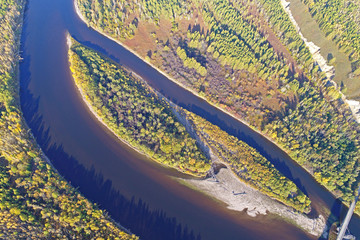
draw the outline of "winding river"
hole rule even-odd
[[[119,45],[86,26],[75,13],[72,0],[29,0],[25,16],[22,38],[21,54],[24,59],[20,65],[21,103],[25,118],[40,145],[61,175],[79,189],[82,194],[108,211],[114,219],[144,239],[314,239],[310,235],[275,216],[270,215],[253,218],[244,213],[229,210],[222,204],[177,182],[175,177],[186,177],[176,171],[162,167],[136,152],[121,142],[90,114],[76,89],[69,70],[67,55],[66,37],[67,31],[78,41],[110,57],[117,62],[126,66],[145,79],[152,86],[176,103],[207,119],[229,133],[235,135],[257,149],[265,156],[284,174],[295,182],[313,200],[313,216],[320,211],[330,223],[339,215],[343,216],[346,210],[335,198],[276,146],[245,125],[170,81],[143,61]],[[355,235],[360,236],[360,218],[354,217],[349,228]]]

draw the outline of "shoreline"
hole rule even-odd
[[[244,212],[251,217],[255,217],[258,215],[266,215],[269,213],[279,216],[285,221],[289,222],[294,225],[315,236],[321,236],[327,229],[325,218],[321,215],[314,219],[312,219],[303,214],[295,212],[292,208],[285,205],[277,201],[255,189],[243,182],[239,180],[237,176],[228,168],[221,168],[216,177],[217,181],[211,178],[200,180],[189,179],[187,180],[181,179],[185,184],[189,184],[196,187],[201,192],[221,202],[226,204],[228,209],[235,211]]]
[[[283,147],[280,143],[276,142],[267,135],[259,130],[252,126],[247,122],[227,110],[222,108],[199,94],[193,90],[176,81],[176,80],[150,62],[147,61],[143,58],[136,52],[127,46],[119,40],[118,40],[113,37],[108,35],[99,29],[92,25],[88,23],[82,14],[78,6],[77,0],[74,0],[74,8],[77,15],[87,26],[107,38],[115,42],[123,47],[132,53],[137,57],[163,75],[168,79],[180,87],[190,92],[199,98],[205,101],[210,105],[222,112],[230,116],[243,124],[248,127],[273,144],[278,148],[284,153],[286,154],[289,159],[298,166],[305,170],[311,177],[316,183],[323,187],[335,198],[337,198],[334,193],[334,192],[329,190],[326,186],[318,182],[312,174],[312,170],[306,167],[301,165],[295,160],[290,156],[290,152],[283,148]],[[348,101],[344,95],[344,94],[340,92],[343,100]],[[135,73],[135,72],[127,68],[129,70],[134,74],[141,79],[143,79]],[[333,80],[329,79],[336,87],[337,85]],[[352,111],[355,121],[357,117]],[[341,202],[346,206],[349,206],[345,202]],[[351,108],[347,102],[347,104],[349,109],[352,110]],[[359,119],[360,117],[360,111],[359,113]],[[356,215],[360,215],[358,214],[355,212]]]

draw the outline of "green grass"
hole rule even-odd
[[[342,80],[347,89],[344,93],[348,98],[355,99],[360,99],[360,77],[353,78],[349,78],[348,75],[351,71],[351,63],[348,58],[347,55],[339,50],[334,42],[326,38],[325,33],[321,30],[316,22],[316,20],[312,18],[305,4],[299,0],[290,0],[290,8],[294,17],[301,29],[301,31],[305,38],[314,43],[321,48],[321,54],[326,60],[329,53],[333,54],[336,59],[335,66],[335,76],[334,81],[340,85]]]

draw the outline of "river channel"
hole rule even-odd
[[[113,219],[144,239],[315,239],[313,237],[292,225],[272,215],[254,217],[250,217],[245,213],[228,210],[224,204],[215,201],[203,194],[178,183],[175,177],[187,177],[175,171],[162,167],[136,152],[121,142],[92,116],[76,90],[69,68],[67,53],[66,36],[68,32],[79,42],[96,50],[129,68],[142,77],[152,86],[179,105],[200,115],[229,133],[238,137],[257,149],[265,156],[286,176],[295,182],[312,200],[313,214],[322,213],[329,222],[346,213],[346,209],[325,189],[318,184],[310,175],[295,163],[283,151],[249,127],[178,86],[146,63],[121,46],[89,28],[76,15],[73,5],[73,0],[29,0],[25,14],[21,51],[20,77],[21,105],[26,120],[40,145],[59,173],[85,196],[109,212]],[[354,217],[349,228],[355,235],[360,236],[360,218]]]

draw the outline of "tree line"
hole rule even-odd
[[[125,69],[115,65],[108,60],[103,58],[97,53],[79,44],[72,40],[73,44],[69,53],[72,73],[77,84],[86,95],[87,99],[98,114],[110,128],[116,132],[120,137],[155,160],[163,164],[176,168],[181,171],[195,175],[204,176],[210,167],[209,161],[198,147],[195,140],[189,135],[173,113],[169,104],[164,100],[160,98],[143,81],[138,79],[133,76]]]

